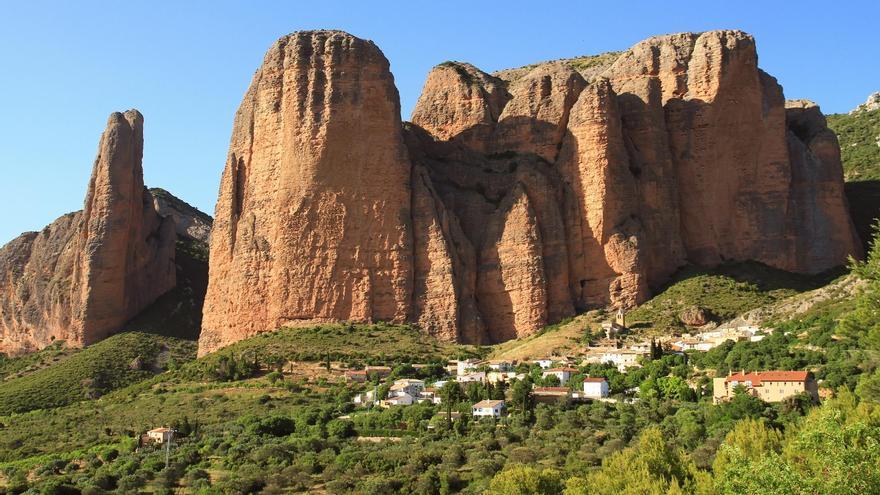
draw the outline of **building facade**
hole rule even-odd
[[[768,371],[750,373],[742,372],[713,379],[713,402],[717,404],[731,399],[735,394],[736,389],[741,386],[750,394],[766,402],[780,402],[790,397],[803,393],[807,393],[812,396],[814,400],[818,400],[818,385],[810,372],[804,371]]]

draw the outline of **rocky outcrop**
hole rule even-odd
[[[227,163],[223,175],[211,241],[210,276],[199,349],[202,354],[249,335],[281,326],[340,320],[405,322],[411,316],[413,264],[410,202],[411,167],[403,141],[398,94],[386,58],[375,45],[339,31],[298,32],[281,38],[270,48],[236,115]]]
[[[111,115],[101,140],[86,197],[84,210],[63,216],[38,233],[26,233],[0,249],[0,352],[18,353],[41,348],[56,340],[64,340],[70,345],[81,346],[93,343],[109,335],[175,285],[175,233],[173,220],[161,217],[154,209],[152,195],[144,188],[141,161],[143,149],[143,117],[135,110]]]
[[[209,243],[213,219],[208,215],[161,188],[151,188],[150,192],[153,198],[154,208],[160,216],[173,219],[178,238],[191,240],[206,244]]]
[[[861,251],[845,209],[838,146],[816,107],[786,103],[779,83],[758,68],[754,39],[738,30],[679,34],[648,39],[625,52],[553,62],[488,74],[466,63],[446,62],[431,70],[408,125],[399,127],[397,94],[385,59],[374,45],[342,33],[321,31],[290,34],[271,47],[237,115],[212,238],[211,279],[200,350],[203,354],[243,337],[282,326],[333,320],[413,322],[440,339],[487,344],[527,335],[590,306],[636,306],[686,262],[710,267],[731,260],[753,260],[790,271],[816,273],[843,263]]]
[[[861,112],[869,112],[875,110],[880,109],[880,92],[875,92],[870,95],[866,101],[866,102],[860,105],[855,109],[850,112],[850,114]]]
[[[436,66],[429,74],[421,95],[410,120],[438,138],[466,143],[471,147],[486,151],[492,134],[503,109],[510,97],[503,81],[482,71],[467,63],[449,61]]]

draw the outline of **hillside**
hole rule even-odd
[[[15,375],[6,377],[0,384],[0,416],[33,410],[58,407],[82,400],[98,398],[108,392],[140,381],[194,358],[195,354],[195,342],[137,332],[125,332],[111,337],[84,349],[69,350],[61,355],[56,355],[64,344],[58,344],[50,350],[45,350],[39,354],[40,360],[47,355],[60,358],[48,366],[34,366],[32,356],[12,359],[3,369],[20,368]],[[28,365],[22,368],[16,365],[17,359]]]
[[[834,114],[827,117],[829,127],[838,135],[844,169],[845,180],[849,182],[874,181],[880,180],[880,109],[870,110],[858,110],[848,114]]]
[[[847,114],[834,114],[827,117],[828,125],[837,135],[839,140],[846,184],[845,189],[850,209],[850,213],[858,233],[866,247],[872,234],[871,227],[880,215],[880,110],[867,104]]]

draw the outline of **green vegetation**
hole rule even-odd
[[[607,52],[597,55],[585,56],[562,60],[564,64],[580,72],[593,68],[609,65],[619,58],[624,52]]]
[[[844,165],[845,178],[849,181],[859,181],[880,180],[880,109],[867,112],[862,111],[851,114],[835,114],[827,117],[829,127],[837,134],[840,142],[842,161]]]
[[[7,380],[21,377],[25,375],[54,364],[70,356],[75,350],[69,348],[59,341],[52,344],[37,352],[32,353],[13,358],[0,354],[0,380]]]
[[[659,333],[681,332],[685,327],[678,316],[684,309],[695,306],[706,310],[718,321],[728,320],[747,311],[767,305],[798,293],[824,286],[839,275],[839,271],[813,276],[798,275],[771,268],[756,262],[726,264],[711,270],[705,270],[690,266],[680,270],[659,294],[627,315],[629,326],[638,329],[651,329]]]
[[[99,397],[107,392],[142,380],[175,365],[195,358],[196,343],[178,339],[152,335],[139,332],[128,332],[113,336],[87,348],[73,352],[70,356],[57,362],[53,366],[45,367],[19,377],[0,382],[0,415],[61,406],[81,400]],[[16,362],[13,358],[11,366]]]
[[[239,356],[255,357],[262,362],[273,362],[279,359],[291,361],[322,361],[328,358],[339,361],[381,364],[395,362],[425,362],[442,360],[459,356],[477,356],[477,349],[469,347],[443,343],[421,332],[417,328],[407,325],[395,325],[378,323],[373,325],[355,324],[328,324],[314,327],[284,328],[278,331],[262,333],[253,338],[237,342],[208,356],[194,365],[211,368],[222,359]]]

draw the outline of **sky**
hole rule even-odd
[[[137,108],[145,115],[144,181],[151,187],[163,187],[205,212],[213,213],[235,111],[267,49],[279,36],[304,29],[341,29],[375,42],[389,59],[401,99],[403,119],[408,119],[430,67],[446,60],[467,61],[488,72],[546,60],[625,49],[646,37],[667,33],[739,28],[756,36],[760,66],[779,80],[788,98],[808,98],[819,103],[826,113],[847,112],[880,88],[876,23],[880,15],[880,1],[687,1],[523,1],[491,2],[445,0],[441,2],[293,1],[152,1],[147,2],[0,0],[0,177],[0,196],[5,200],[0,215],[0,245],[25,231],[39,230],[64,213],[81,209],[100,135],[111,112]]]

